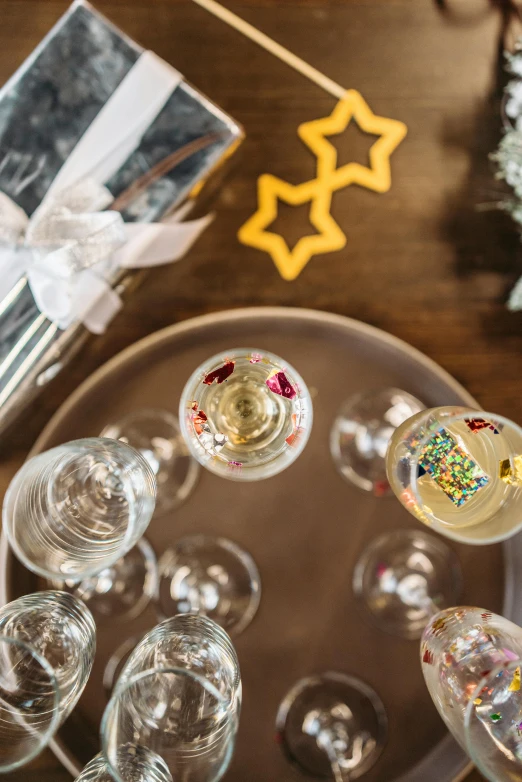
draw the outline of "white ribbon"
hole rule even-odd
[[[139,58],[84,134],[56,176],[42,202],[31,218],[7,195],[0,191],[0,302],[25,273],[38,309],[62,330],[78,319],[93,333],[102,333],[121,306],[120,298],[107,281],[118,268],[141,268],[159,265],[182,258],[213,218],[209,216],[179,224],[179,213],[158,223],[125,223],[118,212],[107,210],[114,197],[103,185],[121,166],[140,142],[141,138],[182,78],[178,72],[151,52],[144,52]]]

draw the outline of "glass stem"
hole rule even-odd
[[[335,746],[335,732],[331,729],[324,729],[319,732],[316,739],[318,747],[324,751],[327,756],[330,763],[335,782],[349,782],[352,777],[350,770],[343,768],[342,763],[346,758],[343,751],[338,751]]]

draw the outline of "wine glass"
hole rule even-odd
[[[330,432],[330,451],[338,471],[345,480],[363,490],[372,493],[377,497],[386,496],[392,493],[386,475],[385,457],[387,448],[393,433],[398,426],[413,415],[423,410],[425,406],[411,394],[396,388],[385,388],[368,391],[354,395],[344,402],[338,412]]]
[[[182,613],[203,614],[222,626],[229,634],[239,635],[253,619],[259,605],[261,590],[259,572],[251,556],[236,544],[224,538],[195,535],[180,539],[164,552],[159,561],[159,587],[158,612],[163,618]]]
[[[153,409],[142,409],[128,414],[116,422],[106,426],[100,436],[122,441],[139,451],[148,462],[156,477],[157,489],[156,505],[154,515],[161,516],[178,507],[185,501],[195,488],[199,475],[199,464],[191,457],[181,434],[177,417],[165,410]]]
[[[174,782],[166,764],[160,756],[145,747],[128,744],[120,746],[117,752],[117,763],[126,782]],[[74,782],[114,782],[108,762],[100,752],[89,762]]]
[[[217,782],[226,771],[232,755],[237,729],[241,698],[241,683],[237,656],[228,636],[223,629],[206,617],[190,615],[178,615],[159,624],[145,635],[132,652],[121,673],[103,717],[101,731],[103,753],[117,782],[126,782],[118,758],[119,747],[131,742],[146,746],[161,756],[175,779],[181,778],[187,782]]]
[[[473,762],[484,776],[492,782],[518,782],[522,776],[522,698],[521,681],[522,659],[518,658],[502,664],[485,675],[470,698],[466,709],[464,721],[466,748]]]
[[[420,638],[429,618],[443,608],[454,605],[458,600],[462,586],[462,575],[458,560],[454,552],[442,541],[422,531],[398,530],[380,536],[365,548],[354,569],[353,580],[353,591],[367,614],[380,629],[407,639]]]
[[[479,706],[482,699],[480,692],[484,686],[482,680],[488,677],[494,669],[520,659],[522,655],[522,629],[503,617],[483,609],[474,607],[455,607],[440,612],[433,617],[426,627],[421,640],[421,665],[426,684],[436,708],[449,729],[464,749],[466,748],[465,715],[470,703]],[[488,692],[484,700],[485,710],[493,695],[496,703],[495,690]],[[477,726],[474,720],[473,731],[475,737]]]
[[[109,568],[135,545],[147,528],[154,509],[156,487],[154,475],[147,461],[136,451],[125,443],[105,438],[88,438],[70,442],[35,456],[26,462],[14,477],[4,498],[3,523],[10,544],[16,556],[31,571],[49,580],[57,578],[80,581]]]
[[[286,695],[279,708],[276,721],[277,737],[289,759],[300,767],[307,774],[318,777],[331,776],[338,782],[351,782],[365,773],[375,764],[381,753],[387,737],[387,718],[383,704],[372,688],[357,678],[340,673],[326,673],[301,679]]]
[[[72,579],[60,580],[55,578],[51,583],[54,588],[69,592],[83,601],[89,608],[99,623],[110,621],[126,621],[136,618],[144,611],[152,599],[156,600],[158,591],[158,567],[155,553],[151,545],[145,538],[141,538],[131,550],[111,565],[105,568],[96,575],[87,577],[79,581]]]
[[[415,517],[446,537],[469,544],[480,545],[498,542],[513,536],[522,526],[522,429],[516,424],[498,415],[461,407],[438,407],[418,413],[400,426],[393,434],[387,454],[387,474],[392,489],[401,502]]]
[[[75,706],[87,682],[92,666],[96,646],[94,621],[89,611],[79,600],[66,593],[54,591],[44,591],[35,594],[23,596],[0,608],[0,772],[11,771],[32,760],[50,741],[58,728]]]
[[[260,480],[277,474],[292,464],[305,447],[312,425],[312,405],[308,389],[296,370],[277,356],[265,351],[242,348],[218,353],[198,367],[189,379],[181,395],[179,418],[183,436],[192,454],[204,467],[220,476],[238,481]]]

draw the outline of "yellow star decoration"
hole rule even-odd
[[[301,124],[298,129],[299,136],[317,157],[317,179],[295,186],[267,173],[258,178],[258,209],[241,228],[238,233],[238,240],[244,244],[265,251],[270,254],[281,276],[288,281],[296,278],[313,255],[342,249],[346,243],[346,237],[330,214],[332,192],[352,184],[357,184],[380,193],[386,192],[391,186],[390,156],[407,133],[407,126],[399,121],[375,115],[357,90],[349,90],[339,101],[330,116]],[[310,221],[320,234],[302,237],[291,251],[281,235],[265,230],[277,217],[277,199],[292,205],[300,205],[310,201]],[[337,153],[335,147],[325,137],[344,132],[353,118],[363,132],[381,136],[369,150],[370,167],[351,162],[337,169]]]
[[[317,179],[295,186],[270,174],[262,174],[258,180],[258,209],[241,228],[238,233],[238,238],[243,244],[263,250],[270,254],[281,276],[288,281],[295,279],[314,254],[325,253],[341,249],[346,245],[346,237],[330,214],[331,191],[328,185]],[[310,221],[319,233],[302,237],[291,251],[282,236],[265,229],[277,218],[277,203],[278,199],[292,206],[301,205],[310,201]]]
[[[390,155],[404,138],[407,132],[407,126],[400,121],[375,115],[357,90],[349,90],[340,100],[329,117],[301,124],[298,129],[299,136],[317,157],[317,178],[326,180],[333,191],[352,184],[357,184],[380,193],[388,191],[391,185]],[[369,157],[371,166],[367,167],[357,163],[349,163],[337,169],[337,153],[334,147],[325,137],[341,133],[346,129],[353,118],[363,132],[381,136],[370,148]]]

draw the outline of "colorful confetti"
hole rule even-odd
[[[425,648],[422,659],[422,662],[431,665],[433,665],[434,661],[434,656],[432,652],[427,648]]]
[[[206,375],[203,380],[203,384],[210,385],[215,381],[219,384],[223,383],[234,372],[235,362],[231,361],[226,361],[224,365]]]
[[[233,473],[237,473],[241,471],[243,466],[244,465],[240,462],[236,461],[229,461],[228,464],[229,471]]]
[[[477,491],[489,482],[489,478],[464,450],[447,430],[441,428],[431,439],[424,448],[419,460],[420,465],[444,492],[453,503],[459,507],[469,500]]]
[[[390,485],[387,480],[383,479],[384,480],[376,480],[373,485],[373,492],[376,497],[380,497],[384,496],[389,493],[390,489]]]
[[[490,612],[482,612],[481,615],[483,622],[488,622],[492,617],[492,613]]]
[[[522,484],[522,455],[518,455],[511,458],[512,460],[508,458],[500,461],[499,468],[499,476],[502,481],[509,485],[517,485]]]
[[[520,722],[516,727],[519,737],[522,736],[522,722]]]
[[[258,363],[262,361],[263,357],[261,354],[257,353],[253,353],[250,359],[250,363],[253,364]]]
[[[517,667],[514,672],[512,680],[508,688],[508,692],[516,692],[520,691],[521,687],[521,668]]]
[[[498,713],[494,713],[490,715],[490,717],[491,721],[495,723],[499,722],[502,718],[502,715]]]
[[[197,406],[192,418],[194,427],[197,434],[200,435],[202,434],[204,425],[207,423],[207,415],[201,410],[197,410]]]
[[[490,422],[484,419],[480,418],[474,418],[472,419],[465,419],[465,423],[472,432],[478,432],[486,428],[492,430],[494,434],[499,434],[499,430]]]
[[[480,697],[478,697],[473,700],[474,705],[480,705],[482,703],[482,699]]]
[[[272,392],[285,398],[289,399],[293,399],[297,393],[295,389],[291,384],[283,371],[277,371],[270,375],[266,382],[266,384]]]
[[[431,629],[432,634],[436,636],[440,636],[446,628],[446,618],[440,617],[432,622]]]

